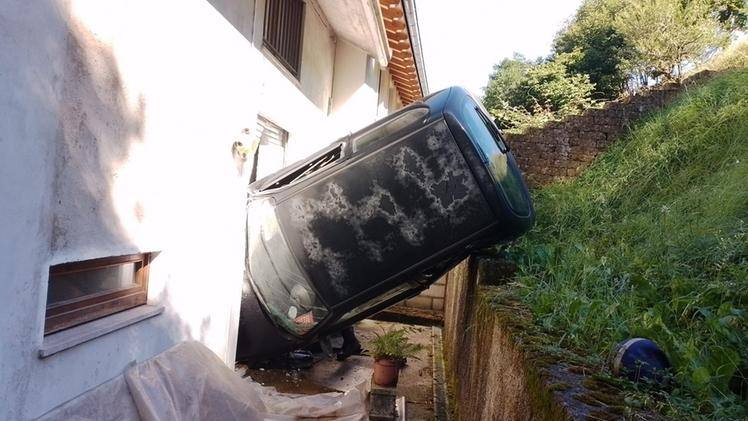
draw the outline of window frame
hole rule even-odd
[[[262,32],[262,43],[263,47],[268,50],[276,61],[297,80],[299,80],[302,61],[304,40],[304,32],[306,16],[306,2],[302,0],[265,0],[263,14],[264,18]],[[301,5],[300,19],[297,38],[298,45],[297,58],[296,63],[291,63],[280,50],[290,48],[292,37],[288,30],[288,26],[284,28],[283,27],[271,29],[270,24],[272,23],[284,25],[290,25],[288,16],[281,16],[271,19],[271,14],[275,13],[282,15],[284,11],[283,4],[284,1],[298,1]],[[270,39],[272,29],[280,32],[279,45],[275,45],[274,41]],[[273,9],[270,4],[276,4]]]
[[[287,152],[290,133],[285,129],[271,120],[259,114],[258,113],[256,123],[255,136],[257,140],[257,146],[252,157],[252,168],[249,181],[250,184],[260,179],[267,177],[284,169],[287,165]],[[283,161],[280,168],[268,174],[264,174],[261,178],[257,172],[261,157],[260,158],[261,147],[263,144],[263,135],[266,128],[269,128],[277,131],[280,135],[279,140],[280,146],[283,150]]]
[[[390,115],[383,119],[373,123],[374,127],[369,128],[354,137],[351,141],[355,153],[364,150],[381,146],[383,141],[390,141],[400,138],[405,133],[405,130],[413,126],[419,121],[423,123],[430,117],[431,110],[429,106],[420,105],[410,108],[404,108],[396,113]],[[393,130],[391,126],[401,123],[405,118],[410,118],[411,120]]]
[[[151,257],[151,253],[141,253],[120,256],[114,256],[66,263],[50,266],[48,282],[52,281],[52,276],[70,274],[126,264],[135,263],[135,272],[133,278],[134,286],[112,290],[103,291],[47,305],[45,313],[44,336],[129,309],[147,304],[148,276]]]

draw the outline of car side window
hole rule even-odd
[[[354,150],[357,151],[378,140],[387,138],[391,135],[396,133],[422,119],[426,117],[429,113],[428,107],[419,107],[407,111],[396,117],[366,132],[354,140]]]

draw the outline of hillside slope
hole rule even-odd
[[[740,70],[714,78],[701,87],[689,89],[670,107],[646,120],[604,154],[578,179],[549,186],[536,193],[537,226],[508,251],[520,266],[515,288],[530,307],[539,326],[559,337],[559,346],[588,356],[601,366],[611,347],[623,339],[637,336],[651,338],[665,349],[675,368],[674,388],[670,393],[656,394],[632,391],[631,398],[672,417],[738,419],[748,416],[746,402],[730,391],[729,382],[748,375],[748,314],[745,309],[748,302],[748,70]]]

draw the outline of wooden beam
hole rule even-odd
[[[393,7],[391,8],[382,8],[382,13],[385,18],[392,19],[399,19],[403,18],[404,14],[402,8]]]
[[[393,54],[393,57],[391,58],[391,62],[404,68],[411,68],[416,63],[411,59],[409,59],[398,57]]]
[[[406,81],[401,79],[395,78],[393,78],[393,82],[394,82],[403,87],[406,88],[413,90],[419,90],[419,87],[417,83],[413,83],[412,81]]]
[[[409,36],[407,32],[403,31],[393,31],[391,32],[387,32],[387,37],[390,43],[391,42],[397,42],[408,41],[409,44]]]
[[[407,67],[401,66],[391,61],[389,65],[390,69],[398,73],[403,77],[413,77],[417,76],[415,69],[412,67]]]
[[[388,65],[392,79],[403,105],[407,105],[422,97],[422,93],[414,58],[409,32],[405,19],[405,14],[403,9],[402,0],[378,0],[385,27],[388,45],[393,53]]]
[[[413,97],[420,95],[420,91],[407,87],[403,87],[402,85],[398,85],[399,90],[401,93],[409,95]]]
[[[417,80],[415,72],[413,73],[404,73],[399,71],[395,69],[390,69],[394,79],[395,78],[396,78],[413,85],[417,85]]]

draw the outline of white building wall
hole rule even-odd
[[[335,51],[335,39],[333,31],[328,27],[322,14],[312,1],[308,1],[305,14],[301,66],[298,80],[277,62],[269,51],[263,47],[257,74],[262,81],[258,103],[258,112],[278,125],[289,133],[288,147],[286,154],[286,165],[305,157],[333,141],[333,133],[330,129],[327,118],[328,106],[333,87],[333,82]],[[265,0],[256,0],[255,27],[263,28]],[[262,31],[257,30],[254,35],[254,44],[262,47]]]
[[[244,127],[252,127],[258,107],[258,80],[253,77],[261,56],[208,2],[197,0],[132,1],[128,2],[94,0],[34,1],[11,0],[0,3],[0,170],[0,306],[2,313],[0,320],[0,419],[30,419],[120,373],[133,360],[144,360],[179,341],[192,338],[202,341],[227,362],[233,362],[235,333],[243,269],[243,235],[246,180],[239,176],[230,149]],[[139,251],[159,252],[151,265],[149,302],[166,306],[163,314],[40,360],[37,353],[42,344],[48,267],[66,261],[132,253]]]
[[[304,26],[303,45],[299,83],[301,92],[321,111],[327,115],[333,83],[333,71],[335,56],[335,34],[315,1],[307,1]]]
[[[335,59],[335,77],[333,87],[333,92],[331,112],[332,123],[337,134],[341,136],[365,126],[376,120],[378,107],[378,77],[374,79],[374,83],[367,83],[367,67],[373,60],[367,53],[349,42],[342,38],[338,40]],[[376,73],[380,67],[374,62]]]
[[[255,127],[255,118],[260,113],[290,132],[287,164],[377,119],[378,89],[366,83],[367,53],[334,35],[311,0],[307,4],[300,80],[285,74],[260,47],[264,0],[136,0],[125,2],[110,0],[8,0],[0,3],[0,178],[0,333],[0,419],[31,419],[121,373],[130,362],[144,360],[185,339],[197,339],[233,365],[243,267],[244,229],[247,171],[240,175],[231,152],[233,142],[246,139],[242,129]],[[42,359],[37,356],[44,339],[43,332],[49,265],[134,252],[156,252],[150,268],[149,304],[165,306],[165,313]]]

